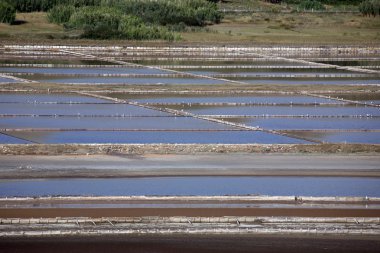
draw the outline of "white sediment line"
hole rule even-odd
[[[39,83],[36,81],[34,81],[22,78],[11,76],[13,75],[8,74],[0,73],[0,77],[14,80],[18,82],[27,83]]]

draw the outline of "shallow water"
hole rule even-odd
[[[197,96],[170,96],[138,95],[116,94],[109,94],[109,96],[128,99],[142,103],[290,103],[341,103],[343,102],[328,99],[312,97],[291,95],[287,96],[277,95],[262,95],[224,96],[203,95]]]
[[[9,78],[0,77],[0,83],[11,83],[18,82],[16,80]]]
[[[169,131],[160,132],[154,131],[72,131],[48,132],[44,131],[32,132],[15,132],[9,131],[8,134],[36,142],[49,144],[70,143],[121,143],[147,144],[151,143],[190,144],[246,144],[250,143],[267,144],[286,144],[309,143],[306,141],[258,131],[220,131],[216,132],[204,131],[187,132]]]
[[[294,75],[295,77],[299,76],[310,75],[329,75],[338,74],[342,76],[347,75],[349,78],[352,74],[356,74],[356,72],[352,72],[341,70],[341,71],[334,69],[328,70],[330,69],[285,69],[287,70],[281,69],[254,69],[250,70],[244,69],[209,69],[207,70],[185,70],[186,72],[194,74],[203,75],[231,74],[236,75],[245,75],[254,77],[257,76],[264,76],[268,75],[273,76]]]
[[[29,144],[32,142],[24,140],[11,136],[1,133],[0,134],[0,143],[3,144]]]
[[[275,66],[302,66],[307,64],[300,63],[296,62],[280,61],[255,61],[254,59],[248,60],[242,60],[230,61],[222,59],[220,60],[208,60],[206,57],[205,59],[195,60],[178,60],[172,59],[174,60],[137,60],[127,61],[144,65],[170,65],[177,66],[175,65],[196,66],[201,65],[214,66],[218,66],[222,65],[224,66],[233,65],[237,65],[270,66],[274,65]]]
[[[144,108],[131,105],[123,104],[26,104],[3,104],[0,108],[0,114],[23,114],[46,115],[90,115],[122,115],[129,116],[136,115],[155,116],[160,115],[165,116],[170,115],[166,113]]]
[[[240,195],[253,194],[279,196],[359,196],[380,197],[380,178],[322,177],[205,177],[166,177],[144,178],[100,179],[74,179],[20,180],[16,181],[4,180],[0,181],[0,197],[22,196],[63,195],[84,195],[107,196],[140,195],[203,195],[207,196],[212,195]]]
[[[110,103],[110,101],[87,96],[82,96],[74,94],[56,93],[49,94],[27,93],[0,93],[0,102],[3,103],[47,103],[45,102],[57,103]],[[12,105],[2,105],[5,106],[14,106]]]
[[[328,132],[310,132],[308,133],[297,133],[296,136],[302,137],[306,136],[310,138],[310,139],[317,140],[325,142],[334,143],[357,143],[376,144],[380,144],[380,132],[332,132],[334,133]]]
[[[338,65],[341,66],[378,66],[380,65],[380,61],[376,60],[369,61],[367,60],[359,60],[355,61],[351,60],[339,61],[329,60],[331,61],[315,61],[319,63]]]
[[[380,79],[353,79],[329,80],[325,78],[322,78],[318,80],[315,80],[316,78],[313,80],[300,80],[294,79],[296,80],[276,79],[239,79],[239,82],[240,81],[251,84],[267,84],[292,85],[363,85],[376,84],[380,84]]]
[[[259,126],[266,129],[285,130],[290,130],[303,129],[307,130],[318,129],[361,129],[365,130],[372,129],[380,129],[380,118],[258,118],[254,119],[246,118],[241,118],[239,119],[232,119],[232,121],[238,120],[242,123],[251,126]],[[226,119],[227,121],[230,119]]]
[[[86,77],[70,78],[66,78],[63,76],[58,76],[55,78],[51,77],[47,77],[25,76],[32,80],[38,80],[42,82],[54,83],[75,84],[139,84],[144,85],[144,84],[148,85],[153,84],[153,85],[162,84],[175,84],[202,85],[219,84],[223,84],[226,82],[217,80],[196,78],[134,78],[112,77]]]
[[[16,128],[43,128],[66,129],[141,129],[162,129],[166,130],[175,129],[209,129],[214,130],[227,129],[231,129],[233,128],[226,125],[213,123],[203,120],[187,117],[121,117],[49,117],[0,117],[0,128],[5,128],[9,129]]]
[[[306,106],[192,106],[185,105],[181,106],[176,106],[175,108],[201,115],[269,115],[311,115],[337,116],[346,115],[365,115],[380,116],[380,108],[367,106]]]
[[[76,57],[71,58],[73,59],[60,59],[57,57],[56,59],[52,58],[43,58],[41,57],[37,58],[37,57],[34,59],[30,59],[26,58],[22,59],[0,59],[0,64],[61,64],[82,65],[117,65],[119,64],[103,61],[93,60],[79,59]]]
[[[170,74],[170,72],[147,68],[84,68],[86,67],[80,68],[31,68],[9,67],[0,67],[0,72],[24,73],[47,74],[63,75],[68,74],[108,74]]]

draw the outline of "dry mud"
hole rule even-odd
[[[331,154],[375,153],[380,153],[380,145],[374,144],[272,144],[268,145],[248,144],[4,144],[0,146],[0,155],[75,155],[116,154],[187,154],[210,153],[327,153]]]

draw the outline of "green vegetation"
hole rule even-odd
[[[70,18],[75,11],[75,7],[72,5],[58,5],[56,6],[55,6],[51,9],[50,10],[47,17],[48,17],[49,22],[58,24],[62,24],[67,22],[71,19]]]
[[[18,12],[27,12],[46,11],[50,10],[52,8],[57,5],[72,5],[76,7],[87,6],[95,6],[100,5],[102,0],[6,0],[10,3],[15,7]]]
[[[65,4],[56,10],[50,9],[49,13],[43,12],[35,12],[29,13],[17,12],[16,20],[21,21],[18,26],[11,26],[7,24],[0,24],[0,31],[1,40],[11,43],[22,43],[26,40],[37,43],[55,43],[59,40],[64,39],[63,43],[69,44],[92,43],[112,44],[125,43],[118,41],[123,39],[134,40],[176,40],[180,38],[184,43],[226,44],[230,43],[235,44],[255,43],[264,44],[378,44],[380,40],[380,19],[349,12],[358,10],[358,6],[354,6],[358,1],[336,1],[337,5],[331,5],[325,0],[319,0],[326,8],[327,12],[303,12],[302,14],[295,12],[300,2],[306,0],[300,0],[295,4],[283,3],[291,0],[282,0],[283,4],[274,4],[261,0],[234,0],[222,1],[217,4],[220,8],[230,10],[242,10],[249,9],[255,11],[251,13],[224,13],[223,19],[211,26],[190,26],[182,21],[173,24],[161,22],[162,18],[150,21],[141,14],[127,14],[121,5],[127,0],[99,0],[97,8],[107,8],[114,7],[118,13],[118,25],[109,30],[103,19],[92,24],[81,24],[76,22],[71,23],[70,18],[77,12],[86,7],[74,7],[75,11],[71,13],[74,5]],[[94,38],[108,40],[100,42],[90,42]],[[162,0],[162,2],[177,2],[181,0]],[[278,12],[273,12],[272,8],[276,8]],[[213,21],[204,21],[206,25]],[[156,41],[152,43],[166,43]],[[140,44],[142,42],[128,42]],[[151,2],[161,2],[160,0]]]
[[[319,0],[319,1],[321,4],[336,5],[358,5],[364,0]],[[283,0],[283,2],[290,4],[300,4],[309,0]]]
[[[95,39],[120,39],[143,40],[153,40],[162,39],[171,41],[178,38],[173,33],[169,32],[167,28],[153,24],[147,25],[140,19],[135,16],[126,15],[125,16],[121,10],[111,7],[102,7],[88,6],[86,7],[78,8],[71,16],[69,20],[65,25],[67,27],[73,29],[81,29],[84,31],[81,37]]]
[[[203,0],[163,0],[159,1],[145,0],[125,0],[120,2],[117,6],[121,8],[125,14],[134,15],[142,18],[145,22],[161,24],[162,25],[183,23],[190,26],[203,26],[208,23],[219,23],[222,17],[221,13],[219,12],[216,4],[214,3]]]
[[[325,8],[321,2],[314,0],[305,0],[307,1],[302,1],[299,5],[299,9],[304,10],[325,10]]]
[[[7,2],[5,1],[0,1],[0,23],[8,23],[10,24],[14,22],[15,20],[16,15],[16,11],[14,7]]]
[[[136,40],[151,39],[159,39],[170,40],[179,39],[179,36],[170,31],[182,30],[186,30],[186,26],[202,26],[212,23],[219,23],[222,17],[217,8],[217,4],[204,0],[164,0],[160,1],[148,0],[108,0],[90,1],[64,0],[72,5],[56,5],[49,10],[48,19],[51,23],[61,24],[70,29],[83,30],[81,37],[96,39],[132,39]]]
[[[373,17],[380,15],[380,0],[365,0],[367,1],[363,1],[359,6],[359,9],[361,13],[365,16],[375,16]]]

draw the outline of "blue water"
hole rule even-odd
[[[259,118],[251,119],[247,118],[245,119],[241,119],[244,124],[252,126],[259,126],[266,129],[285,130],[310,129],[360,129],[364,130],[373,129],[380,129],[380,118]]]
[[[17,138],[4,134],[0,133],[0,144],[30,144],[31,142]]]
[[[211,129],[215,130],[220,129],[230,129],[233,128],[223,124],[212,123],[208,121],[187,117],[124,117],[120,118],[114,117],[40,117],[31,117],[0,117],[0,128],[44,128],[67,129],[148,129]]]
[[[333,116],[352,115],[364,115],[380,116],[380,108],[376,107],[356,106],[288,106],[211,106],[201,106],[197,107],[193,106],[191,107],[187,106],[179,107],[177,108],[197,114],[204,115],[311,115]]]
[[[0,83],[8,83],[17,82],[13,79],[1,77],[0,78]]]
[[[51,94],[25,93],[0,93],[0,102],[5,103],[39,103],[44,102],[67,103],[71,103],[69,102],[76,103],[110,103],[110,101],[86,96],[82,96],[74,94],[56,93]],[[12,107],[14,105],[7,105]]]
[[[0,68],[0,72],[23,73],[47,74],[65,75],[66,74],[170,74],[170,72],[158,70],[159,69],[141,68],[108,68],[110,67],[102,68],[82,68],[84,67],[78,68],[19,68],[9,67],[5,68]]]
[[[140,107],[131,105],[123,104],[4,104],[0,106],[0,114],[24,114],[47,115],[55,115],[53,114],[62,115],[123,115],[127,116],[134,115],[143,115],[147,116],[160,115],[165,116],[170,114]]]
[[[142,84],[140,85],[148,84],[146,85],[153,84],[195,84],[200,85],[219,84],[223,84],[226,82],[217,80],[196,78],[133,78],[111,77],[89,77],[67,78],[63,78],[62,76],[55,78],[48,77],[50,78],[38,81],[45,82],[54,83],[77,84]]]
[[[346,79],[330,80],[323,78],[322,78],[318,80],[312,79],[314,80],[298,80],[276,79],[250,79],[238,80],[246,83],[255,84],[270,84],[277,85],[275,84],[284,85],[338,85],[360,85],[365,84],[363,85],[374,84],[380,84],[380,79]]]
[[[316,137],[313,136],[312,139],[314,139],[326,142],[335,143],[359,143],[376,144],[380,144],[380,132],[339,132],[335,133],[321,133]]]
[[[338,70],[328,71],[325,69],[316,69],[313,71],[301,69],[294,69],[285,71],[280,69],[276,71],[272,70],[273,71],[255,71],[243,70],[237,71],[237,69],[221,69],[218,71],[214,70],[210,71],[211,70],[191,71],[185,71],[193,74],[205,75],[209,75],[207,76],[214,75],[224,74],[239,75],[245,75],[251,77],[264,77],[268,75],[273,76],[277,78],[286,75],[292,75],[295,77],[302,77],[305,75],[327,75],[338,74],[343,77],[350,77],[356,72],[350,72],[342,70],[340,71]]]
[[[144,96],[142,98],[131,96],[130,99],[142,103],[290,103],[342,103],[337,101],[328,99],[319,98],[304,96],[297,96],[291,95],[287,96],[277,95],[260,96],[256,95],[232,96],[179,96],[175,97],[169,96],[165,97],[159,96],[152,97]],[[128,99],[127,95],[124,97]],[[117,97],[121,97],[118,94]]]
[[[22,196],[63,195],[81,195],[85,196],[89,195],[102,196],[145,195],[199,195],[203,196],[222,195],[240,195],[253,194],[278,196],[359,196],[380,197],[380,178],[323,177],[157,177],[153,178],[133,178],[111,179],[60,179],[36,180],[0,181],[0,197]]]
[[[174,59],[164,60],[127,60],[128,62],[132,62],[147,65],[173,65],[173,69],[175,69],[175,66],[179,66],[183,65],[188,66],[197,66],[201,65],[214,66],[222,66],[239,65],[268,66],[269,69],[272,66],[296,66],[307,65],[305,64],[296,62],[280,61],[268,61],[270,60],[262,61],[256,61],[252,58],[253,59],[248,61],[246,60],[239,60],[238,58],[235,60],[210,60],[206,58],[199,60],[178,60]]]
[[[269,144],[287,144],[308,143],[308,142],[301,140],[273,134],[257,131],[231,131],[209,132],[205,131],[187,132],[179,132],[167,131],[163,132],[151,131],[133,132],[135,131],[74,131],[48,132],[44,131],[32,132],[14,132],[8,131],[9,134],[29,140],[40,143],[54,144],[67,143],[129,143],[142,144],[149,143],[192,144],[246,144],[250,143]]]

